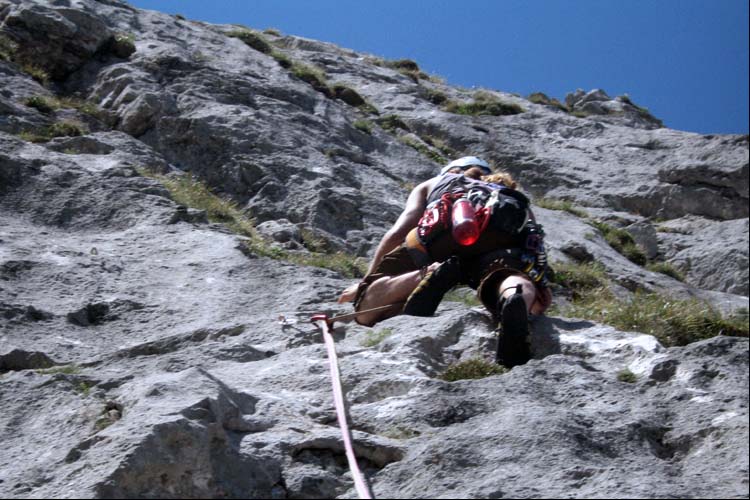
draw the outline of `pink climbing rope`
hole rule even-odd
[[[371,494],[365,482],[357,462],[353,447],[345,409],[345,404],[341,382],[334,340],[329,330],[329,323],[327,318],[321,319],[318,317],[313,318],[322,331],[328,354],[334,399],[338,420],[342,435],[349,467],[353,477],[356,491],[361,499],[372,499]]]

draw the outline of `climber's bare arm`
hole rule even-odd
[[[420,184],[412,190],[408,198],[404,209],[394,224],[385,234],[381,240],[368,267],[367,274],[372,273],[380,263],[385,255],[399,246],[404,240],[409,231],[416,226],[424,211],[427,197],[437,181],[436,177]],[[356,294],[358,284],[354,284],[346,289],[339,298],[339,302],[348,302],[353,300]]]

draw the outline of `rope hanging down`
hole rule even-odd
[[[348,464],[353,477],[356,491],[361,499],[373,499],[370,492],[359,469],[352,443],[351,436],[347,420],[345,406],[334,340],[329,330],[329,324],[330,320],[324,315],[316,315],[312,319],[315,323],[322,331],[328,354],[334,399],[338,420],[344,443]]]

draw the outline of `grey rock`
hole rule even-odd
[[[632,235],[636,243],[642,248],[649,259],[655,259],[659,254],[659,250],[657,234],[656,230],[652,224],[644,221],[640,221],[625,227],[625,230]]]
[[[660,273],[651,272],[633,263],[613,249],[595,229],[585,221],[565,212],[535,208],[534,212],[543,224],[549,248],[548,252],[551,262],[587,261],[592,256],[595,261],[603,265],[609,275],[615,282],[632,291],[641,290],[663,293],[684,299],[698,298],[712,304],[718,309],[724,311],[734,311],[746,307],[747,296],[706,290],[684,283]],[[742,268],[732,268],[734,272],[743,273]],[[673,259],[666,255],[667,262],[673,263]],[[674,266],[680,269],[678,262],[674,261]],[[660,237],[664,234],[673,235],[659,232]]]
[[[661,362],[654,366],[649,376],[651,378],[659,382],[666,382],[675,375],[679,366],[679,362],[673,359]]]
[[[0,311],[5,319],[15,323],[20,322],[33,322],[47,320],[51,319],[54,315],[46,311],[40,310],[31,305],[25,306],[10,304],[0,303]],[[10,263],[6,263],[5,267],[9,264],[15,263],[12,260]]]
[[[582,105],[587,103],[601,101],[607,101],[612,100],[603,89],[593,89],[581,97],[578,101],[574,103],[574,106]]]
[[[574,241],[570,241],[558,249],[563,253],[571,257],[574,261],[579,262],[591,262],[595,260],[594,255],[586,249],[585,245]]]
[[[121,130],[135,137],[140,136],[155,125],[155,118],[160,111],[162,104],[158,96],[154,94],[146,93],[139,96],[132,101],[122,113]]]
[[[257,226],[259,232],[280,243],[286,243],[292,241],[300,243],[302,240],[301,234],[298,227],[285,219],[280,219],[273,221],[267,221]]]
[[[648,110],[634,104],[627,95],[610,98],[604,90],[594,89],[586,93],[582,89],[578,89],[574,92],[566,95],[566,105],[570,111],[585,115],[594,120],[636,128],[649,129],[663,128],[663,123],[651,115]]]
[[[31,352],[18,349],[15,349],[0,356],[0,373],[16,370],[38,369],[49,368],[57,364],[48,356],[42,352],[35,351]]]
[[[115,300],[110,302],[102,302],[90,303],[81,308],[66,315],[68,322],[80,326],[86,326],[97,325],[118,319],[120,314],[135,310],[143,309],[144,305],[130,300]]]
[[[596,101],[589,101],[581,104],[577,104],[577,108],[586,113],[597,115],[603,115],[607,114],[607,110],[600,103]]]
[[[572,109],[580,100],[585,94],[586,94],[584,90],[579,88],[574,92],[568,93],[565,98],[565,102],[568,107]]]
[[[114,35],[101,18],[79,8],[59,7],[51,8],[47,5],[22,4],[12,5],[3,22],[3,27],[18,41],[19,49],[18,57],[32,59],[39,67],[46,68],[54,79],[62,79],[81,67]]]
[[[661,247],[665,249],[664,258],[685,274],[688,282],[697,287],[723,291],[748,296],[748,247],[747,243],[748,219],[724,221],[711,221],[697,217],[687,217],[659,224],[658,236]]]
[[[88,326],[94,324],[101,324],[109,318],[110,310],[109,305],[105,303],[96,303],[94,304],[87,304],[85,307],[74,312],[68,313],[67,318],[69,322],[81,326]]]
[[[81,136],[77,137],[67,137],[54,139],[47,144],[48,148],[57,152],[81,154],[108,155],[116,149],[113,146],[94,137],[90,136]]]
[[[197,223],[199,224],[204,223],[208,223],[208,218],[205,210],[199,210],[179,205],[176,209],[174,213],[169,220],[169,224],[174,224],[180,222]]]
[[[590,215],[626,228],[652,246],[655,227],[659,256],[687,273],[686,283],[641,268],[614,251],[585,217],[536,207],[553,261],[597,261],[617,284],[613,290],[625,299],[639,289],[706,301],[726,313],[747,308],[747,137],[703,136],[664,128],[628,100],[581,90],[571,96],[569,106],[598,106],[604,113],[581,118],[496,90],[488,94],[526,109],[522,114],[500,117],[456,115],[443,110],[441,98],[471,102],[476,92],[408,76],[368,55],[305,38],[267,35],[275,51],[324,70],[330,85],[345,85],[384,115],[393,114],[409,129],[389,133],[355,104],[354,96],[316,90],[269,56],[225,35],[237,26],[213,25],[135,9],[117,0],[0,1],[3,30],[37,48],[49,38],[48,64],[56,80],[54,90],[94,101],[110,118],[92,122],[92,133],[32,144],[14,135],[78,112],[48,116],[22,104],[31,95],[53,96],[12,63],[0,63],[0,286],[1,399],[0,495],[7,498],[106,497],[354,497],[332,401],[327,353],[309,315],[350,312],[335,299],[352,282],[329,270],[261,257],[241,245],[244,240],[193,207],[180,208],[160,181],[141,174],[147,170],[170,176],[193,174],[219,195],[233,200],[276,245],[301,244],[370,257],[385,231],[399,217],[410,187],[434,175],[442,165],[401,141],[407,136],[434,152],[478,155],[511,172],[529,195],[569,199]],[[334,329],[359,463],[378,497],[740,497],[748,495],[748,339],[721,336],[682,347],[665,348],[652,337],[575,318],[539,317],[531,321],[533,360],[502,375],[448,383],[439,377],[450,364],[475,358],[492,360],[497,340],[491,318],[484,310],[445,300],[433,318],[394,317],[371,328],[351,324]],[[134,34],[137,50],[125,58],[112,53],[111,34]],[[371,135],[353,127],[357,120],[373,121]],[[76,366],[75,370],[36,370],[52,363]],[[631,384],[617,377],[625,369],[636,377]]]
[[[606,112],[603,107],[603,103],[611,100],[608,94],[602,89],[594,89],[588,92],[578,88],[575,92],[567,94],[565,100],[567,106],[571,109],[575,109],[587,111],[597,114],[605,114]],[[595,104],[588,109],[586,109],[589,104]]]

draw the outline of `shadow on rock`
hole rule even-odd
[[[87,326],[96,325],[119,319],[120,314],[135,310],[143,309],[145,305],[128,300],[116,300],[111,302],[91,303],[76,311],[67,314],[67,320],[71,323],[80,326]]]
[[[575,331],[589,328],[596,325],[590,321],[580,320],[570,320],[556,317],[540,316],[532,318],[531,327],[531,344],[535,359],[542,359],[548,356],[562,353],[559,331]]]

